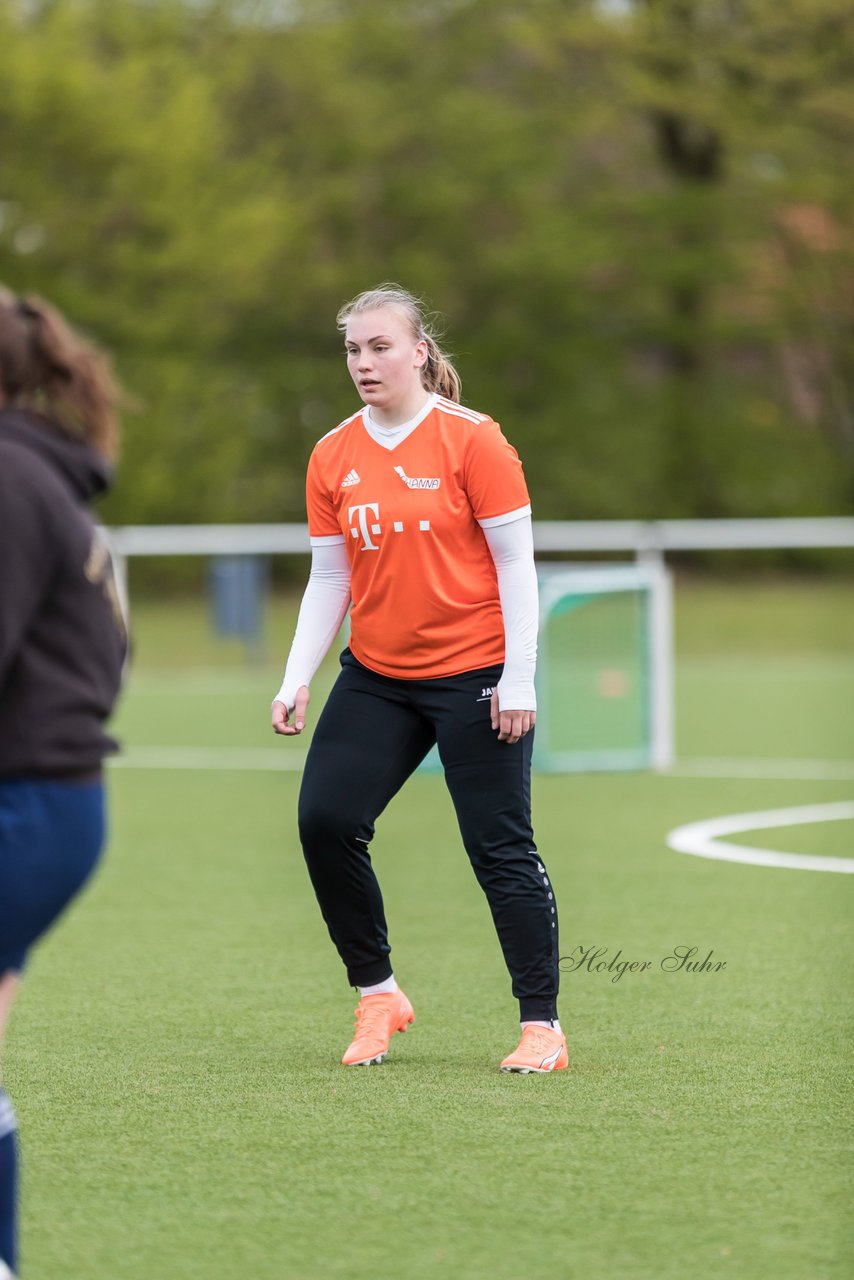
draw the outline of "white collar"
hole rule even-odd
[[[390,451],[401,443],[415,430],[431,411],[435,407],[438,397],[436,393],[431,393],[423,407],[409,420],[392,428],[383,428],[374,422],[370,413],[370,406],[365,406],[361,415],[365,429],[374,441]]]

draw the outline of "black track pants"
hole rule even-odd
[[[466,850],[488,901],[523,1020],[541,1020],[557,1018],[558,964],[558,924],[553,890],[534,843],[530,814],[530,775],[533,731],[513,745],[500,741],[491,726],[489,693],[501,677],[501,665],[432,680],[397,680],[369,671],[346,649],[341,657],[342,669],[317,724],[306,763],[299,800],[299,830],[305,858],[325,923],[355,987],[383,982],[392,972],[383,901],[368,851],[376,820],[436,742]]]

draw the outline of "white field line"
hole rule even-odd
[[[108,761],[111,768],[184,770],[302,771],[306,758],[306,751],[298,752],[283,744],[281,749],[253,748],[143,747],[134,747]]]
[[[241,672],[220,674],[202,669],[195,669],[189,673],[180,675],[150,675],[146,674],[129,677],[127,689],[131,695],[140,697],[163,696],[174,697],[177,692],[182,696],[205,697],[227,694],[258,694],[258,690],[273,688],[270,702],[276,690],[276,681],[280,681],[280,672],[277,668],[267,673]]]
[[[718,838],[747,831],[854,818],[854,802],[841,802],[831,804],[813,805],[730,815],[685,825],[670,832],[665,839],[672,850],[700,857],[762,866],[826,872],[854,873],[854,858],[802,855],[735,844]]]
[[[854,760],[836,759],[733,758],[716,758],[682,757],[665,776],[712,778],[776,779],[798,781],[823,780],[854,781]]]
[[[283,743],[281,748],[229,747],[153,746],[132,747],[109,762],[112,767],[150,769],[297,771],[303,769],[306,753]],[[854,761],[846,760],[734,758],[687,758],[678,761],[673,769],[660,775],[664,777],[756,780],[843,781],[854,780]]]

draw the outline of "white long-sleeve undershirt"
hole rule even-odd
[[[537,652],[538,608],[537,576],[534,563],[532,521],[529,513],[510,522],[482,529],[495,565],[505,633],[505,664],[498,688],[500,710],[536,710],[534,679]],[[293,709],[297,690],[303,685],[308,686],[338,632],[350,602],[350,573],[345,544],[342,538],[313,543],[310,576],[303,598],[282,685],[274,700],[284,703],[289,712]]]
[[[313,545],[310,575],[302,600],[295,632],[281,688],[273,700],[283,702],[290,714],[294,707],[297,690],[303,685],[308,686],[339,630],[350,603],[350,569],[343,537],[338,541],[326,541],[319,545]]]
[[[482,528],[495,565],[505,632],[505,660],[503,673],[498,684],[499,710],[537,710],[534,678],[536,665],[539,610],[537,577],[534,559],[532,520],[530,513],[509,523]]]

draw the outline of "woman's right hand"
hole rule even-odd
[[[272,726],[275,733],[287,736],[300,734],[305,726],[306,711],[310,701],[309,687],[303,685],[297,690],[293,715],[293,724],[289,724],[289,718],[288,709],[282,701],[274,701],[272,705]]]

